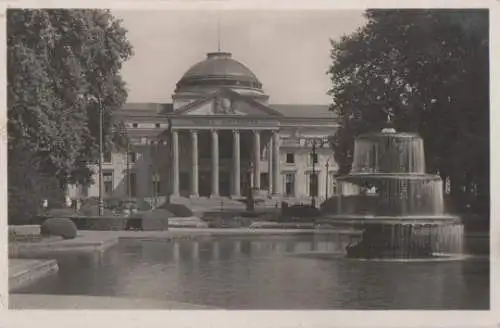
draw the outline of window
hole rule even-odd
[[[138,127],[138,123],[133,123],[132,126],[133,128],[137,128]]]
[[[309,178],[309,196],[312,197],[317,197],[318,195],[318,173],[316,172],[314,173],[310,173]]]
[[[446,177],[445,184],[445,194],[450,194],[451,192],[451,181],[449,177]]]
[[[111,196],[113,192],[113,172],[111,171],[107,172],[103,172],[103,180],[104,192],[105,196]]]
[[[312,154],[311,153],[310,159],[311,157],[311,164],[314,163],[314,164],[318,164],[318,154],[316,153]]]
[[[264,190],[269,190],[269,176],[268,172],[262,172],[260,175],[261,185],[261,189]]]
[[[130,163],[136,163],[137,159],[137,153],[135,152],[129,152],[128,158],[129,162]]]
[[[287,164],[291,164],[295,163],[295,158],[294,153],[287,153],[286,156],[286,162]]]
[[[136,197],[137,189],[137,184],[136,173],[130,173],[129,176],[129,193],[130,197]]]
[[[339,191],[339,189],[336,181],[335,180],[332,180],[332,195],[337,195]],[[333,176],[333,174],[331,175]],[[333,179],[333,177],[331,178]]]
[[[111,151],[106,151],[105,153],[104,151],[103,157],[104,163],[112,163],[112,155]]]
[[[88,186],[84,185],[80,185],[79,187],[79,191],[80,197],[84,198],[88,197]]]
[[[285,176],[285,196],[289,197],[293,197],[295,194],[295,174],[293,173],[286,173]]]
[[[158,196],[160,193],[160,179],[159,174],[155,173],[152,176],[152,191],[153,195],[151,196]]]

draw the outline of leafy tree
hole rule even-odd
[[[340,127],[331,140],[341,174],[348,173],[351,165],[354,138],[359,134],[371,131],[379,131],[386,122],[387,112],[393,112],[395,126],[399,131],[419,132],[425,140],[427,168],[432,172],[439,172],[443,178],[450,178],[452,195],[457,202],[470,202],[470,196],[476,201],[476,209],[489,210],[489,51],[488,10],[368,10],[365,14],[368,23],[353,34],[345,36],[338,42],[332,41],[332,64],[328,72],[333,85],[329,92],[333,99],[331,110],[336,113]]]
[[[126,31],[118,20],[108,10],[88,10],[46,9],[26,10],[17,9],[7,11],[8,140],[9,176],[22,167],[15,165],[20,161],[29,162],[30,174],[56,178],[61,188],[69,182],[88,184],[92,175],[89,165],[98,161],[99,116],[102,110],[105,150],[123,144],[121,129],[123,123],[113,118],[113,112],[122,107],[126,100],[127,94],[120,72],[122,65],[132,54],[132,48],[126,37]],[[9,183],[9,188],[19,188],[12,179]],[[28,194],[24,197],[34,197]]]

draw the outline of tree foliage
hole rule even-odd
[[[113,143],[112,137],[115,123],[112,119],[113,112],[122,107],[126,100],[127,94],[120,72],[123,62],[131,56],[132,50],[120,21],[114,18],[108,10],[73,10],[9,10],[7,16],[8,50],[8,140],[9,150],[17,148],[30,149],[35,157],[40,158],[41,168],[45,173],[52,173],[65,182],[66,177],[82,164],[95,162],[98,158],[99,112],[102,107],[104,134],[106,148],[112,147]]]
[[[61,187],[69,182],[88,184],[92,175],[89,165],[98,161],[99,117],[102,109],[104,146],[106,150],[122,143],[116,136],[120,135],[121,122],[112,119],[114,112],[122,107],[128,95],[120,73],[123,64],[132,54],[132,48],[127,39],[126,31],[119,20],[106,10],[30,9],[16,9],[7,11],[8,144],[9,160],[9,175],[15,171],[19,161],[29,162],[33,175],[56,177]],[[8,187],[20,188],[12,181]]]
[[[427,168],[432,172],[439,172],[443,178],[450,178],[452,194],[461,200],[471,195],[478,200],[484,210],[489,209],[489,50],[488,10],[368,10],[365,14],[367,24],[355,32],[342,38],[337,42],[332,41],[332,64],[328,72],[333,85],[329,92],[333,99],[331,110],[336,113],[340,127],[331,140],[340,169],[339,174],[349,172],[352,161],[354,138],[361,133],[380,130],[386,121],[387,111],[394,112],[394,124],[399,131],[419,132],[425,140]]]

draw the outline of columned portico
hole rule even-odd
[[[211,132],[211,160],[212,164],[211,170],[212,168],[211,183],[211,197],[219,197],[219,144],[218,131],[214,128]]]
[[[172,129],[172,163],[171,167],[172,181],[172,195],[176,196],[193,197],[209,197],[213,198],[230,196],[236,198],[244,196],[243,189],[250,186],[259,190],[264,187],[261,180],[264,172],[267,176],[266,188],[270,193],[277,195],[281,193],[281,185],[279,131],[274,129],[255,129],[242,125],[231,129],[225,126],[211,127],[201,125],[197,127],[185,127],[179,126]],[[262,166],[263,162],[261,156],[263,137],[268,149],[265,167]]]
[[[232,174],[233,172],[232,181],[233,185],[232,192],[232,197],[241,197],[240,173],[241,167],[240,168],[241,163],[240,158],[240,130],[233,130],[233,157]]]

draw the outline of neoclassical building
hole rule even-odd
[[[260,190],[262,194],[274,198],[305,201],[315,193],[319,200],[339,192],[334,178],[337,168],[332,151],[325,139],[335,132],[336,124],[334,118],[327,105],[297,105],[273,104],[258,78],[244,65],[236,60],[227,52],[208,53],[205,59],[189,68],[178,82],[172,96],[172,103],[128,103],[116,116],[124,121],[131,141],[130,153],[106,153],[103,169],[105,195],[115,197],[163,197],[170,193],[173,197],[215,197],[240,197],[246,194],[249,186]],[[98,196],[98,187],[97,183],[84,190],[76,187],[72,192],[84,196]],[[313,156],[313,146],[316,150]]]

